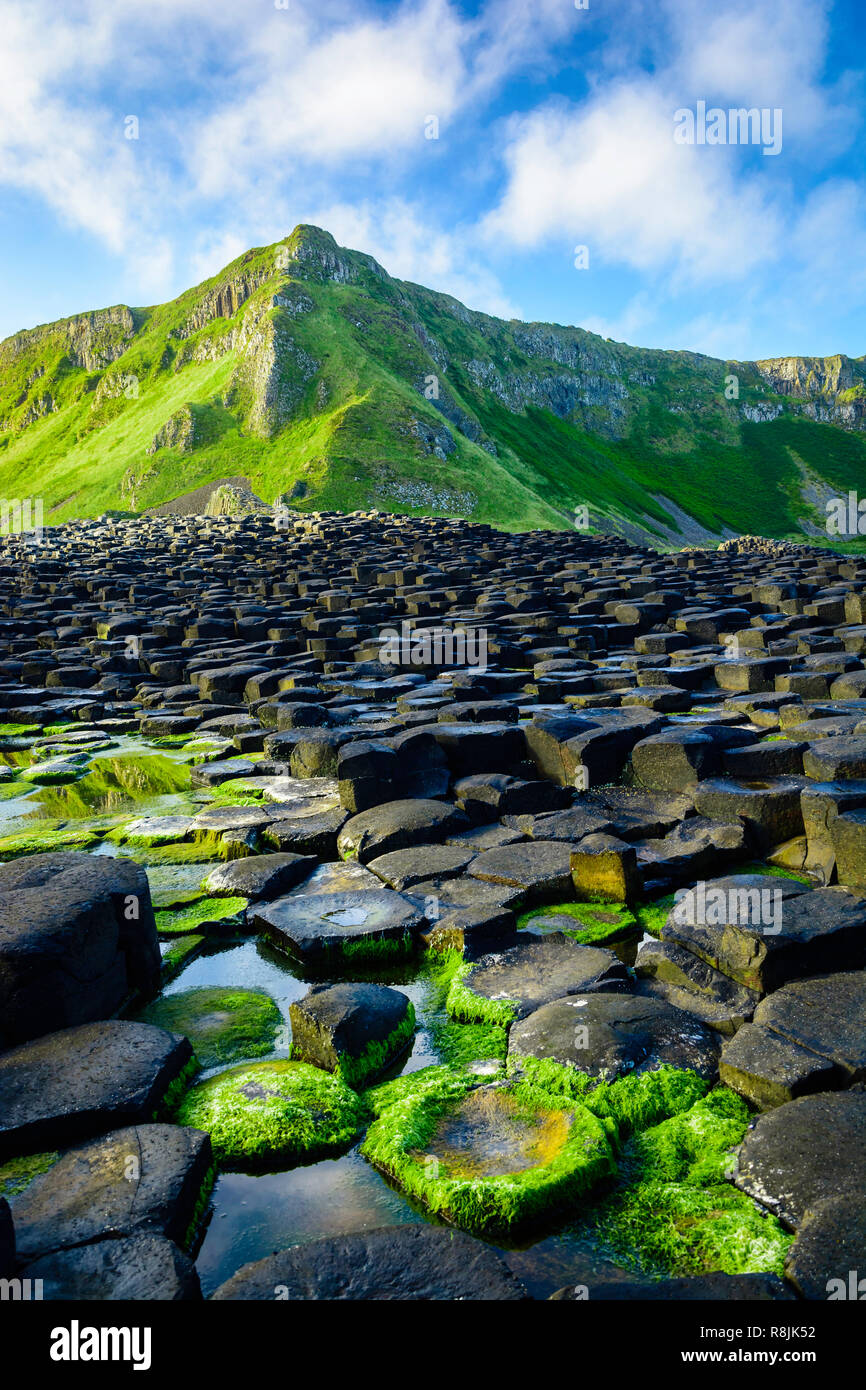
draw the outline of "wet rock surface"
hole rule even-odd
[[[321,1156],[340,1164],[367,1124],[355,1085],[380,1091],[435,1071],[459,1088],[467,1075],[552,1078],[594,1136],[584,1091],[690,1073],[758,1115],[734,1137],[718,1200],[741,1189],[798,1234],[784,1262],[743,1270],[717,1246],[709,1272],[646,1263],[646,1276],[601,1280],[597,1297],[825,1297],[837,1251],[854,1269],[861,1246],[866,929],[866,645],[863,624],[866,560],[787,544],[659,554],[618,539],[568,532],[507,535],[473,523],[365,514],[289,513],[104,519],[47,529],[40,546],[7,536],[0,549],[0,1179],[21,1217],[16,1268],[45,1279],[46,1296],[196,1298],[200,1289],[189,1243],[208,1140],[177,1120],[196,1112],[213,1128],[220,1171],[254,1158],[286,1174]],[[248,1264],[223,1251],[219,1297],[270,1297],[280,1281],[293,1297],[521,1298],[524,1292],[489,1248],[428,1224],[341,1234],[323,1207],[300,1244]],[[110,1177],[130,1134],[148,1160],[133,1188]],[[567,1245],[575,1204],[591,1205],[588,1191],[561,1188],[556,1218]],[[544,1297],[579,1283],[575,1269],[557,1267]],[[238,1212],[220,1178],[213,1198],[223,1216]],[[11,1263],[12,1234],[0,1215],[0,1262]],[[220,1226],[214,1222],[198,1264],[205,1269]],[[192,1041],[204,1069],[192,1090]],[[544,1102],[530,1123],[547,1135]]]
[[[415,1226],[381,1230],[319,1242],[285,1251],[244,1267],[212,1295],[217,1300],[273,1299],[275,1288],[285,1289],[284,1297],[293,1299],[494,1300],[520,1301],[528,1296],[500,1257],[485,1244],[464,1234],[430,1226]]]

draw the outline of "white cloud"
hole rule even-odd
[[[590,247],[591,257],[605,263],[619,263],[644,271],[668,269],[684,282],[738,280],[760,263],[781,224],[772,196],[755,177],[736,176],[735,162],[741,150],[677,145],[674,141],[671,99],[652,82],[611,85],[578,108],[555,102],[514,124],[506,155],[508,178],[504,198],[485,221],[487,235],[525,248],[565,236]]]

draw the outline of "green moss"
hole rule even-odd
[[[516,1230],[567,1209],[615,1171],[615,1159],[603,1124],[583,1106],[569,1104],[527,1081],[479,1083],[477,1077],[445,1068],[431,1068],[383,1087],[378,1095],[368,1093],[368,1102],[377,1116],[362,1145],[364,1155],[430,1211],[465,1229],[491,1233]],[[496,1139],[491,1150],[482,1139],[492,1131],[503,1134],[514,1151],[513,1163],[504,1172]],[[476,1142],[463,1143],[459,1135],[464,1124]]]
[[[273,1000],[265,992],[212,987],[199,987],[163,997],[150,1004],[138,1014],[139,1020],[186,1036],[190,1041],[200,1065],[206,1068],[266,1055],[274,1050],[274,1041],[282,1022],[282,1015]]]
[[[762,1214],[748,1197],[730,1184],[734,1150],[742,1139],[751,1115],[742,1099],[721,1086],[665,1121],[634,1134],[623,1150],[619,1187],[604,1199],[594,1217],[595,1236],[621,1261],[646,1274],[681,1275],[719,1270],[732,1274],[751,1272],[783,1272],[785,1254],[793,1239],[773,1217]]]
[[[93,758],[85,775],[72,785],[43,790],[39,800],[46,814],[58,817],[85,817],[108,813],[117,814],[142,813],[142,809],[165,798],[172,803],[167,809],[176,813],[180,794],[189,792],[190,771],[188,766],[160,754],[137,754],[133,755]],[[154,810],[152,814],[162,814],[165,810]]]
[[[200,897],[194,901],[175,908],[163,909],[155,913],[157,931],[161,936],[195,933],[215,927],[224,928],[242,925],[249,900],[243,897]]]
[[[153,1121],[166,1120],[172,1117],[200,1067],[198,1059],[193,1055],[185,1065],[180,1073],[170,1082],[163,1095],[160,1102],[153,1112]]]
[[[9,722],[7,723],[0,723],[0,737],[10,736],[15,737],[25,736],[33,734],[39,734],[41,731],[41,726],[37,724],[27,723],[17,723]]]
[[[473,991],[465,982],[473,967],[473,963],[461,960],[454,971],[446,999],[446,1008],[450,1017],[459,1022],[484,1024],[507,1028],[517,1016],[518,1002],[507,999],[489,999]]]
[[[0,1196],[8,1200],[24,1191],[35,1178],[50,1169],[59,1158],[61,1153],[54,1151],[25,1156],[8,1160],[0,1166]]]
[[[372,1079],[387,1069],[407,1048],[414,1038],[416,1023],[414,1006],[409,1002],[407,1013],[399,1025],[382,1041],[371,1040],[358,1057],[340,1056],[338,1072],[347,1085],[357,1090],[369,1084]]]
[[[0,802],[11,800],[33,791],[33,787],[25,782],[13,780],[9,782],[0,783]]]
[[[814,881],[808,874],[802,873],[780,866],[769,864],[763,861],[755,861],[744,866],[738,871],[743,874],[761,874],[767,876],[781,877],[809,885]]]
[[[494,1060],[504,1064],[507,1048],[507,1031],[504,1027],[492,1024],[477,1024],[455,1023],[445,1020],[436,1020],[430,1028],[434,1047],[443,1062],[452,1066],[460,1066],[477,1061],[487,1061]]]
[[[243,806],[258,806],[267,800],[263,789],[252,786],[241,777],[227,779],[212,790],[211,804],[218,805]],[[257,759],[262,756],[257,754]]]
[[[354,967],[363,968],[390,964],[410,959],[417,953],[417,942],[411,933],[405,933],[401,936],[388,938],[373,936],[350,938],[330,948],[326,953],[329,966],[350,965]]]
[[[163,954],[161,964],[161,973],[162,983],[166,984],[176,977],[188,963],[200,953],[206,943],[206,937],[202,935],[184,936],[171,944],[169,950]]]
[[[624,904],[592,902],[569,902],[553,906],[535,908],[518,916],[517,929],[522,929],[532,924],[536,919],[558,915],[576,919],[574,928],[555,927],[550,929],[560,931],[581,944],[601,944],[607,941],[617,941],[640,934],[640,926],[636,917]]]
[[[551,1093],[579,1101],[601,1119],[610,1122],[610,1132],[619,1143],[631,1133],[687,1110],[706,1094],[709,1085],[692,1071],[666,1066],[639,1074],[627,1074],[608,1084],[599,1082],[593,1077],[570,1066],[565,1066],[551,1060],[527,1057],[509,1066],[509,1074],[521,1074]]]
[[[59,826],[44,822],[40,822],[31,829],[0,837],[0,858],[6,859],[44,852],[63,850],[89,850],[99,843],[100,835],[89,828],[72,825]]]
[[[135,847],[134,853],[128,856],[145,865],[198,864],[211,864],[214,859],[213,847],[197,842],[185,842],[162,846],[143,846]]]
[[[303,1063],[292,1061],[268,1061],[232,1068],[191,1089],[177,1111],[177,1122],[208,1131],[219,1164],[238,1168],[275,1163],[310,1161],[345,1149],[354,1141],[362,1120],[362,1106],[356,1094],[338,1077]]]
[[[640,926],[644,932],[658,939],[661,938],[662,929],[670,912],[676,904],[676,896],[672,893],[654,901],[642,903],[637,909],[636,915]]]

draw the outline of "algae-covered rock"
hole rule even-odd
[[[347,982],[329,986],[312,987],[304,998],[289,1005],[292,1030],[292,1057],[338,1074],[352,1087],[365,1086],[404,1053],[414,1037],[415,1011],[411,1001],[400,991],[376,984]]]
[[[342,1151],[354,1141],[363,1115],[358,1097],[340,1078],[298,1061],[269,1061],[236,1067],[217,1075],[189,1090],[176,1113],[179,1123],[208,1131],[216,1158],[224,1167],[237,1168],[304,1162]]]
[[[251,912],[254,927],[265,931],[271,943],[304,963],[340,965],[354,962],[409,958],[416,950],[418,934],[427,922],[414,900],[387,889],[377,892],[365,890],[302,895],[291,894],[266,905],[254,907]]]
[[[641,926],[635,914],[620,903],[568,902],[544,908],[537,908],[521,915],[517,921],[517,928],[541,935],[560,931],[580,944],[595,945],[609,945],[615,942],[637,940],[641,932]]]
[[[362,1145],[364,1155],[430,1211],[467,1230],[509,1231],[571,1209],[576,1201],[616,1170],[607,1126],[581,1104],[563,1100],[528,1081],[500,1080],[485,1084],[470,1072],[429,1068],[368,1093],[367,1099],[377,1116]]]
[[[260,991],[212,987],[199,987],[164,996],[150,1004],[139,1015],[140,1020],[185,1036],[190,1040],[198,1062],[204,1068],[266,1055],[274,1050],[275,1038],[283,1020],[280,1010],[268,994]]]
[[[243,897],[219,897],[203,896],[191,902],[181,904],[174,908],[162,909],[155,914],[157,932],[163,937],[171,937],[186,934],[218,935],[241,930],[244,925],[248,900]]]
[[[448,994],[446,1005],[449,1015],[458,1020],[506,1025],[531,1013],[545,1004],[569,995],[601,991],[620,992],[629,989],[628,971],[611,952],[597,947],[581,946],[558,933],[540,939],[531,937],[501,951],[492,952],[458,968]]]

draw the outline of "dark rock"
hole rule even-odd
[[[709,1080],[715,1080],[718,1072],[719,1039],[692,1015],[656,999],[616,994],[577,995],[546,1004],[512,1027],[509,1036],[509,1058],[519,1065],[521,1057],[549,1058],[608,1082],[627,1072],[643,1073],[665,1064],[690,1069]]]
[[[523,1287],[493,1248],[459,1231],[424,1224],[406,1225],[316,1241],[278,1253],[243,1267],[213,1294],[215,1300],[287,1299],[292,1300],[413,1300],[430,1301],[497,1300],[520,1301],[527,1297]]]
[[[36,1177],[12,1202],[20,1261],[29,1262],[49,1252],[89,1243],[106,1235],[124,1236],[148,1230],[183,1244],[212,1164],[209,1136],[193,1129],[167,1124],[142,1124],[108,1134],[66,1152],[44,1173]]]
[[[199,1279],[193,1261],[172,1242],[159,1235],[149,1233],[106,1238],[84,1246],[49,1254],[25,1267],[21,1273],[22,1277],[42,1280],[42,1298],[51,1301],[123,1301],[127,1300],[160,1301],[196,1300],[201,1298]]]
[[[27,1042],[0,1056],[0,1157],[50,1150],[120,1126],[150,1122],[155,1116],[172,1082],[179,1078],[193,1059],[188,1039],[146,1024],[122,1020],[82,1025]]]
[[[58,1029],[111,1016],[135,989],[146,994],[158,985],[160,956],[146,872],[134,862],[73,852],[34,854],[0,866],[0,1040],[8,1046]]]

